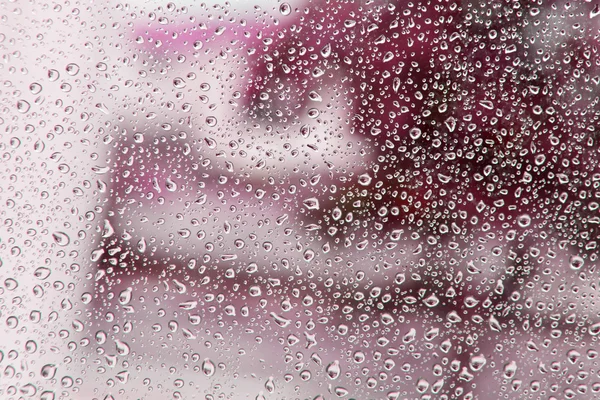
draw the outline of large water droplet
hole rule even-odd
[[[66,233],[58,231],[58,232],[53,233],[52,236],[56,244],[63,247],[69,245],[70,241],[70,238]]]
[[[213,376],[215,372],[216,368],[214,363],[208,358],[204,359],[204,360],[202,364],[202,372],[207,376]]]
[[[17,111],[22,114],[23,114],[27,113],[30,109],[31,107],[30,103],[25,100],[18,100],[16,104]]]
[[[326,366],[326,372],[329,378],[333,380],[334,380],[340,377],[341,371],[340,365],[338,360],[336,360]]]
[[[315,198],[310,198],[303,201],[304,206],[309,210],[318,210],[319,208],[319,200]]]
[[[53,379],[56,373],[57,369],[56,365],[52,364],[47,364],[42,367],[41,372],[41,376],[46,379]]]

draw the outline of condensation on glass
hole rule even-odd
[[[539,1],[288,1],[129,2],[43,1],[0,1],[0,399],[69,399],[599,399],[600,275],[597,269],[600,214],[600,104],[600,10],[595,2]]]

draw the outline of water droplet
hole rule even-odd
[[[203,48],[203,42],[199,40],[195,41],[194,42],[192,45],[193,49],[195,50],[199,50]]]
[[[440,303],[440,301],[435,294],[431,294],[431,295],[424,299],[423,301],[428,307],[432,308],[436,306]]]
[[[486,363],[486,359],[484,355],[475,355],[471,357],[469,364],[470,367],[473,371],[477,371],[481,370]]]
[[[277,313],[271,312],[270,314],[272,318],[273,318],[277,325],[283,328],[284,328],[290,325],[292,321],[276,314]]]
[[[456,120],[454,117],[450,117],[445,120],[445,124],[448,129],[450,132],[454,132],[456,127]]]
[[[430,385],[428,381],[426,379],[422,378],[418,380],[416,384],[416,388],[419,393],[424,393],[429,389]]]
[[[42,85],[36,82],[32,83],[31,83],[29,87],[30,92],[35,95],[39,94],[42,90],[43,89]]]
[[[93,166],[92,169],[93,172],[97,174],[105,174],[109,172],[110,171],[110,167],[104,166]]]
[[[147,246],[145,238],[142,237],[138,242],[137,244],[137,248],[139,252],[144,253],[146,250]]]
[[[274,393],[275,389],[275,386],[274,379],[271,375],[265,383],[265,389],[270,393]]]
[[[416,338],[416,332],[415,328],[410,328],[408,332],[404,335],[402,339],[403,343],[408,344],[413,342]]]
[[[391,314],[387,313],[383,313],[381,316],[381,322],[385,325],[390,325],[394,323],[394,318]]]
[[[310,134],[310,127],[307,125],[303,125],[300,129],[300,133],[303,138],[308,138]]]
[[[584,264],[584,261],[582,257],[576,255],[572,255],[574,256],[571,256],[569,263],[570,268],[574,270],[578,270],[582,268]]]
[[[328,376],[330,379],[334,380],[338,379],[341,374],[341,370],[340,365],[338,360],[335,360],[326,367],[326,372]]]
[[[165,187],[169,192],[173,192],[177,191],[178,186],[174,181],[169,178],[166,178],[165,181]]]
[[[462,322],[462,318],[460,317],[456,311],[450,311],[447,315],[447,320],[451,323],[457,324],[461,322]]]
[[[531,217],[527,214],[522,214],[517,218],[517,222],[519,226],[523,228],[528,227],[531,223]]]
[[[216,370],[215,365],[209,358],[205,358],[202,364],[202,372],[207,376],[213,376]]]
[[[180,89],[185,88],[186,84],[185,80],[183,78],[177,77],[173,79],[173,85],[175,88]]]
[[[31,107],[30,103],[24,100],[18,100],[16,104],[17,111],[22,114],[26,114],[30,109]]]
[[[303,201],[304,206],[309,210],[319,210],[319,203],[318,199],[314,198],[310,198]]]
[[[128,288],[124,290],[119,294],[119,302],[121,305],[125,305],[129,304],[132,298],[132,288]]]
[[[282,3],[279,8],[279,11],[282,15],[287,16],[291,14],[292,10],[290,4],[286,3]]]
[[[581,356],[581,353],[573,349],[572,349],[567,352],[567,358],[571,364],[573,364],[577,363],[577,362]]]
[[[513,361],[508,362],[510,363],[505,364],[504,369],[504,376],[505,378],[510,379],[514,377],[516,373],[517,369],[517,363]]]
[[[479,300],[478,300],[472,296],[467,296],[464,301],[466,307],[468,308],[472,308],[478,305],[479,304]]]
[[[80,68],[77,64],[73,63],[68,63],[65,69],[68,75],[73,76],[77,75],[80,69]]]
[[[63,247],[69,245],[70,243],[70,238],[66,233],[58,231],[58,232],[53,233],[52,236],[56,244]]]
[[[43,267],[39,267],[33,272],[33,276],[34,276],[38,279],[43,280],[49,277],[51,272],[52,272],[49,268]]]
[[[314,91],[310,91],[308,94],[309,99],[316,102],[322,102],[322,98],[320,94],[318,92]]]
[[[497,332],[501,332],[502,330],[502,328],[498,320],[497,320],[492,314],[489,319],[489,325],[492,330]]]
[[[251,297],[257,297],[261,295],[262,293],[261,288],[258,286],[251,286],[248,291]]]
[[[122,371],[118,373],[117,372],[116,377],[120,383],[126,384],[128,382],[129,376],[130,375],[129,371]]]
[[[60,76],[60,74],[57,70],[53,69],[49,69],[47,74],[49,81],[53,82],[58,80]]]
[[[206,123],[209,127],[213,127],[217,125],[217,118],[213,116],[208,116],[206,119]]]
[[[115,341],[117,353],[120,355],[127,355],[130,353],[130,349],[129,345],[125,342],[122,341],[118,339]]]
[[[488,100],[481,100],[479,103],[480,105],[486,109],[491,110],[495,109],[494,108],[494,106],[492,102]]]
[[[334,390],[335,395],[338,397],[344,397],[348,395],[349,393],[349,392],[346,388],[342,387],[335,387]]]
[[[315,119],[319,117],[320,115],[320,111],[316,108],[310,108],[307,113],[308,117],[312,119]]]
[[[589,331],[589,332],[592,336],[596,336],[600,334],[600,322],[598,322],[590,326]]]
[[[102,233],[102,237],[105,238],[111,237],[115,232],[114,227],[113,229],[112,225],[108,219],[105,219],[104,222]]]
[[[421,137],[422,133],[421,129],[417,128],[419,127],[414,127],[409,130],[409,135],[413,140],[417,140]]]
[[[97,103],[95,106],[98,110],[107,115],[111,114],[108,108],[105,104],[101,103]]]
[[[315,255],[316,255],[315,251],[311,249],[308,249],[304,252],[303,257],[304,261],[309,262],[314,259]]]
[[[47,364],[42,367],[41,372],[41,376],[46,379],[53,379],[57,371],[57,369],[56,365],[52,364]]]
[[[353,359],[355,363],[359,364],[363,363],[366,359],[366,355],[362,351],[358,350],[359,351],[355,351],[353,355]]]
[[[38,347],[36,342],[33,340],[28,340],[25,345],[25,349],[27,353],[32,354],[36,352]]]
[[[368,186],[370,185],[372,181],[372,177],[368,174],[367,173],[360,175],[358,178],[358,183],[363,186]]]
[[[55,400],[55,396],[54,392],[50,391],[44,391],[40,396],[40,400]]]

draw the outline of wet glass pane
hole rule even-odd
[[[0,1],[0,399],[393,399],[600,399],[600,311],[598,258],[600,186],[599,148],[600,10],[595,2],[539,1],[268,1],[90,2]]]

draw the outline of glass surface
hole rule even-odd
[[[0,1],[0,399],[392,399],[600,399],[600,277],[597,269],[600,214],[599,85],[600,10],[596,2],[538,1],[324,1],[197,1]]]

